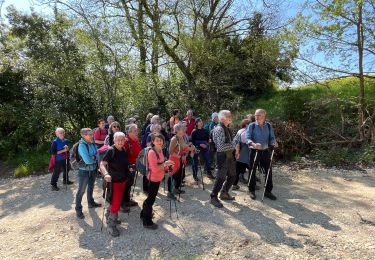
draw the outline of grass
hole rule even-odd
[[[13,174],[14,177],[24,177],[33,174],[46,173],[47,171],[50,156],[49,151],[49,145],[44,145],[38,148],[29,149],[18,154],[6,163],[11,166],[15,167]]]

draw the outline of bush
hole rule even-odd
[[[14,171],[13,175],[15,178],[19,178],[27,176],[31,173],[30,172],[29,168],[25,165],[21,165],[17,167]]]

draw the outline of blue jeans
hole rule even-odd
[[[209,150],[207,147],[206,149],[200,148],[200,153],[194,155],[193,160],[194,160],[192,164],[193,172],[193,176],[196,177],[197,177],[199,163],[198,156],[203,157],[205,165],[205,171],[207,172],[211,172],[210,166],[211,167]]]
[[[83,170],[79,170],[78,175],[79,186],[78,191],[76,195],[76,205],[75,210],[78,211],[82,211],[82,203],[81,205],[83,195],[84,195],[87,186],[87,200],[89,205],[93,205],[94,204],[93,193],[96,175],[97,175],[97,170],[87,171]]]

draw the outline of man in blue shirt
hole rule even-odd
[[[253,169],[253,174],[249,173],[252,176],[249,184],[250,198],[254,200],[256,199],[255,191],[256,181],[256,166],[259,162],[260,167],[262,167],[267,174],[270,164],[270,153],[268,148],[275,148],[278,146],[273,129],[269,122],[266,122],[266,111],[262,109],[256,109],[255,116],[256,122],[250,124],[246,131],[246,143],[251,147],[250,154],[250,169]],[[272,167],[269,172],[268,183],[267,181],[265,196],[266,197],[272,200],[276,200],[276,196],[272,194],[273,183],[272,178]],[[256,151],[258,151],[258,155],[256,161],[254,162],[255,157]],[[255,163],[254,169],[252,168]]]
[[[54,191],[58,191],[59,189],[57,186],[57,182],[61,171],[63,171],[63,183],[70,185],[74,183],[70,181],[69,180],[68,172],[69,170],[69,159],[68,153],[69,149],[68,145],[68,141],[65,137],[65,130],[62,128],[57,128],[55,132],[55,133],[57,137],[53,140],[51,148],[51,154],[56,156],[55,157],[55,164],[53,172],[51,179],[51,189]]]
[[[82,160],[82,164],[80,165],[78,174],[79,186],[76,196],[76,206],[75,208],[77,217],[83,220],[84,216],[82,210],[82,198],[84,194],[87,186],[87,192],[88,208],[94,208],[99,207],[102,205],[95,202],[93,198],[93,193],[95,181],[97,174],[97,161],[98,157],[95,144],[92,142],[93,136],[93,131],[89,128],[84,128],[80,130],[82,138],[81,139],[78,148],[78,153]]]

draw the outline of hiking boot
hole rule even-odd
[[[187,193],[183,190],[177,189],[175,192],[175,194],[184,194]]]
[[[272,200],[276,200],[278,198],[270,192],[265,192],[264,196]]]
[[[120,234],[119,229],[118,231],[116,224],[117,226],[118,219],[118,215],[117,213],[115,214],[110,214],[108,221],[108,225],[107,229],[109,234],[114,237],[118,237]]]
[[[76,211],[76,214],[77,218],[82,219],[86,218],[85,217],[82,211]]]
[[[233,185],[232,188],[232,190],[239,190],[240,188],[240,186],[238,185]]]
[[[56,186],[58,185],[51,185],[51,190],[54,191],[59,191],[60,189]]]
[[[98,203],[97,203],[94,201],[93,203],[88,205],[88,208],[97,208],[102,206],[102,204]]]
[[[68,180],[67,182],[65,181],[63,181],[63,184],[72,185],[74,182]]]
[[[228,192],[221,192],[220,195],[220,199],[223,200],[235,200],[235,197],[231,196]]]
[[[210,203],[214,206],[218,208],[222,208],[223,206],[223,205],[216,196],[215,197],[211,197]]]
[[[250,191],[250,198],[253,200],[257,199],[256,198],[255,191]]]
[[[125,206],[121,206],[120,209],[121,212],[124,213],[130,213],[130,207]]]
[[[152,230],[154,230],[158,229],[158,225],[151,220],[149,223],[145,223],[145,221],[143,224],[144,228]]]
[[[176,200],[176,197],[173,193],[169,192],[168,191],[167,197],[172,200]]]
[[[124,203],[124,206],[127,207],[133,207],[138,206],[138,203],[135,201],[131,199],[130,200],[130,201]]]

